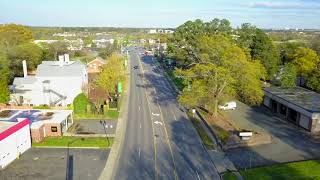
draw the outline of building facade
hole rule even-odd
[[[300,87],[288,88],[271,87],[264,89],[265,94],[264,101],[264,105],[272,111],[284,119],[294,124],[299,127],[308,131],[312,133],[320,133],[320,94],[314,92]]]

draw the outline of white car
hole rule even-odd
[[[218,108],[222,110],[235,110],[237,106],[235,101],[230,101],[232,102],[228,102],[223,105],[219,105]]]

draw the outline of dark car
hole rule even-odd
[[[140,68],[136,65],[135,67],[134,65],[134,69],[138,69]]]

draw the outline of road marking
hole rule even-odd
[[[198,180],[200,180],[200,177],[196,169],[196,175],[197,173]]]
[[[160,105],[157,103],[158,106],[160,111],[161,117],[162,118],[160,118],[164,125],[164,129],[165,131],[166,137],[170,152],[173,163],[174,168],[174,172],[175,180],[179,179],[176,171],[176,165],[175,160],[173,154],[172,148],[170,142],[168,134],[164,120],[162,113],[162,111]]]
[[[171,108],[171,113],[172,113],[175,120],[177,121],[177,119],[175,115],[175,114]]]
[[[153,122],[158,125],[160,124],[162,126],[163,125],[162,122],[157,121]]]
[[[153,116],[160,116],[160,114],[156,113],[152,113]]]
[[[138,151],[139,157],[140,159],[141,156],[141,150],[139,146],[139,153]]]
[[[142,127],[140,122],[140,124],[140,130]]]
[[[141,110],[140,107],[141,106],[138,107],[139,111]]]
[[[158,175],[159,177],[159,173],[158,170],[159,172],[157,165],[157,147],[155,139],[155,133],[154,126],[152,122],[153,121],[152,119],[152,115],[151,118],[151,123],[153,136],[154,152],[154,159],[155,163],[154,161],[155,175],[155,180],[158,180],[159,179]],[[147,102],[148,109],[150,114],[151,114],[151,109],[149,103],[148,97],[147,96],[147,92],[145,88],[144,91],[144,92]],[[144,76],[144,71],[141,61],[142,60],[138,57],[139,64],[141,68],[142,72],[142,77],[145,77]],[[142,82],[145,83],[145,79],[143,78]]]

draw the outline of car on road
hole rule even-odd
[[[132,68],[136,69],[139,69],[139,67],[137,65]]]
[[[219,105],[218,108],[221,110],[235,110],[237,106],[236,102],[234,101],[230,101],[232,102],[228,102],[223,105]]]

